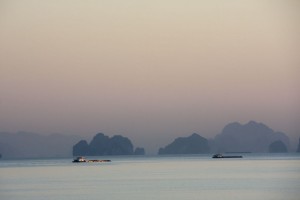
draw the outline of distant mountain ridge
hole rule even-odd
[[[210,147],[209,149],[208,141],[207,139],[195,133],[188,137],[180,137],[176,139],[171,143],[165,147],[164,148],[160,148],[158,154],[162,155],[163,154],[194,154],[205,153],[209,153]]]
[[[72,155],[71,149],[73,144],[78,141],[80,137],[76,135],[53,134],[47,135],[43,135],[35,133],[25,132],[10,133],[8,132],[0,132],[0,152],[3,158],[27,158],[60,157],[67,157]]]
[[[289,144],[289,139],[284,133],[280,132],[276,132],[271,129],[263,123],[258,123],[254,121],[250,121],[246,124],[241,124],[237,122],[230,123],[223,128],[222,132],[213,139],[209,140],[195,133],[188,137],[180,137],[176,139],[165,147],[164,148],[160,148],[158,154],[189,154],[210,153],[237,152],[251,152],[256,153],[279,152],[287,152],[290,147]]]
[[[274,142],[269,145],[269,152],[272,153],[285,153],[287,152],[287,148],[285,144],[282,141],[278,140]]]
[[[136,154],[138,155],[142,155],[146,152],[143,148],[139,147],[134,150],[136,151],[134,151],[132,143],[127,137],[124,137],[120,135],[116,135],[110,138],[102,133],[97,133],[94,137],[89,144],[84,140],[82,140],[77,143],[73,146],[73,156],[91,156],[112,155],[132,155]]]
[[[120,135],[110,138],[102,134],[97,134],[89,145],[86,140],[82,140],[82,136],[74,135],[55,134],[47,135],[43,135],[35,133],[25,132],[12,133],[6,132],[0,132],[0,153],[4,159],[9,158],[30,158],[69,157],[73,155],[125,155],[141,155],[145,154],[144,148],[139,148],[133,149],[133,145],[129,139]],[[263,153],[281,151],[291,151],[289,139],[284,133],[275,131],[264,124],[253,121],[243,124],[236,122],[227,124],[223,129],[220,134],[216,135],[215,138],[209,140],[197,134],[193,134],[187,137],[181,137],[177,138],[172,142],[159,150],[158,154],[186,154],[209,153],[238,152],[246,152]],[[297,151],[300,152],[300,138]],[[74,149],[74,143],[78,146]]]
[[[225,126],[221,133],[215,137],[213,141],[213,145],[215,150],[221,152],[233,152],[237,151],[250,152],[269,152],[269,145],[274,142],[278,140],[283,142],[289,150],[290,144],[289,139],[284,133],[280,132],[276,132],[264,124],[262,123],[258,123],[254,121],[249,121],[248,123],[243,125],[237,122],[231,123]]]

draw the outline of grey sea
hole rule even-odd
[[[214,200],[238,199],[245,200],[261,199],[266,200],[300,200],[300,154],[245,154],[243,159],[212,159],[210,155],[171,156],[119,157],[98,157],[102,159],[112,159],[111,163],[72,163],[72,158],[64,159],[0,160],[0,200],[80,200],[86,199],[129,200],[197,200],[201,199]]]

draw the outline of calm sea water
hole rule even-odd
[[[119,200],[197,200],[201,199],[218,200],[236,199],[249,200],[259,199],[268,200],[300,200],[300,154],[275,154],[261,155],[245,154],[243,159],[213,159],[208,155],[197,156],[141,157],[101,157],[101,159],[111,159],[112,163],[71,163],[72,159],[10,160],[0,160],[0,200],[81,200],[85,199],[92,200],[96,199]]]

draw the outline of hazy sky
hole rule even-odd
[[[137,145],[146,147],[150,151],[168,143],[178,136],[186,136],[196,132],[203,136],[213,138],[229,122],[237,121],[243,123],[253,120],[264,123],[277,131],[283,131],[293,138],[300,137],[300,0],[229,0],[225,1],[213,0],[153,0],[149,1],[133,0],[0,0],[0,131],[8,131],[15,132],[21,130],[47,134],[55,132],[71,134],[93,135],[98,132],[103,132],[109,135],[120,134],[128,137]]]

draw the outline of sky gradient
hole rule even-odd
[[[128,137],[137,145],[152,150],[168,143],[178,136],[186,136],[196,132],[205,137],[212,138],[229,122],[237,121],[243,123],[253,120],[264,123],[275,130],[284,132],[293,139],[300,136],[300,2],[296,0],[248,0],[244,1],[232,0],[226,1],[208,0],[202,1],[156,0],[152,1],[92,0],[83,1],[59,0],[38,1],[0,0],[0,131],[28,131],[47,134],[56,132],[60,133],[90,135],[100,132],[110,135],[121,134]]]

